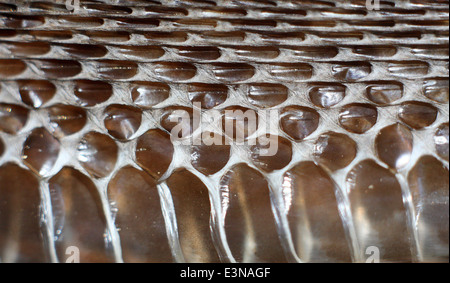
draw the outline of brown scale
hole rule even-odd
[[[303,63],[273,63],[267,67],[269,74],[275,79],[279,80],[292,82],[293,81],[301,81],[306,80],[311,78],[313,74],[313,68],[311,65]]]
[[[304,262],[351,262],[351,253],[346,236],[342,214],[338,208],[336,195],[338,191],[337,186],[331,178],[323,169],[312,162],[306,161],[296,165],[283,176],[283,195],[287,212],[287,218],[293,242],[297,256]]]
[[[231,19],[229,20],[224,20],[228,22],[233,26],[244,27],[246,28],[249,27],[256,27],[275,28],[277,25],[277,21],[271,20],[266,20],[246,19]]]
[[[213,29],[217,27],[217,21],[212,19],[181,19],[174,21],[173,25],[176,27],[187,28],[204,28]]]
[[[108,80],[121,80],[128,79],[132,78],[137,75],[139,66],[136,62],[129,61],[111,60],[102,60],[97,62],[97,68],[98,76],[103,79]]]
[[[273,135],[268,136],[262,136],[257,139],[256,144],[250,147],[251,159],[254,165],[261,170],[268,173],[285,168],[292,160],[293,150],[291,141],[279,136]],[[271,150],[275,150],[270,153],[271,147],[275,145],[275,147]]]
[[[170,135],[162,130],[156,129],[148,131],[137,139],[136,152],[136,163],[140,166],[152,176],[158,180],[168,169],[172,161],[174,152],[174,148],[172,144]],[[154,161],[158,159],[158,163]]]
[[[86,9],[89,13],[90,14],[97,14],[102,15],[105,13],[110,14],[114,14],[127,15],[132,14],[133,10],[129,7],[121,6],[108,5],[101,3],[103,4],[87,4],[83,5],[84,9]]]
[[[173,260],[167,234],[157,187],[156,180],[144,172],[130,166],[126,166],[118,171],[108,185],[108,197],[112,207],[115,208],[115,224],[119,232],[123,258],[124,262],[129,263],[164,263],[173,262]]]
[[[211,0],[179,0],[180,3],[183,4],[190,6],[205,6],[207,7],[212,6],[216,6],[217,4],[215,1]]]
[[[349,193],[349,198],[351,211],[356,232],[356,239],[360,249],[357,255],[365,258],[364,253],[371,246],[379,247],[382,262],[408,262],[412,261],[411,247],[411,237],[407,227],[408,223],[407,211],[403,202],[402,190],[400,185],[394,174],[390,171],[380,166],[374,160],[365,160],[356,165],[349,173],[346,180],[346,186]]]
[[[417,61],[402,61],[398,62],[390,62],[388,65],[388,71],[389,71],[391,75],[395,76],[412,78],[417,77],[422,77],[428,74],[430,66],[427,62]]]
[[[83,59],[88,58],[100,58],[106,56],[108,52],[107,48],[103,46],[99,45],[95,45],[75,44],[62,44],[58,46],[70,56],[77,58]]]
[[[166,181],[168,187],[169,187],[173,202],[176,217],[177,228],[180,245],[184,259],[188,263],[214,263],[221,262],[213,243],[210,226],[210,219],[211,207],[208,189],[200,179],[185,169],[179,169],[172,174],[170,178]]]
[[[432,156],[424,156],[418,161],[413,169],[409,172],[408,179],[409,187],[412,194],[412,198],[415,209],[415,216],[418,229],[418,234],[419,248],[422,255],[422,259],[426,262],[448,261],[448,254],[445,247],[449,247],[449,239],[448,237],[449,231],[449,170],[442,163]]]
[[[426,97],[430,99],[439,103],[449,103],[449,82],[448,78],[436,78],[434,79],[428,79],[424,81],[423,88],[423,92]]]
[[[231,138],[239,143],[241,143],[247,139],[252,135],[258,130],[259,122],[259,116],[257,112],[253,110],[244,107],[238,106],[231,106],[222,110],[222,129],[227,137]]]
[[[161,5],[161,3],[160,1],[152,0],[120,0],[116,3],[121,5],[125,4],[130,5],[130,3],[133,4],[145,4],[149,5],[149,4],[153,6],[154,5]]]
[[[265,0],[237,0],[233,2],[237,3],[235,5],[253,6],[264,7],[273,7],[277,6],[277,3],[275,1]]]
[[[331,28],[336,26],[336,22],[331,20],[325,21],[327,20],[291,20],[287,22],[294,27],[326,27]]]
[[[166,100],[170,95],[171,90],[170,86],[164,83],[154,82],[132,82],[130,88],[131,86],[131,96],[134,104],[139,107],[145,109],[150,109],[154,106]]]
[[[370,75],[372,71],[372,67],[370,63],[366,62],[338,62],[340,63],[333,64],[331,68],[332,73],[334,77],[338,80],[346,82],[352,82],[360,80]]]
[[[40,263],[49,262],[50,256],[48,248],[45,244],[48,240],[41,223],[41,202],[38,179],[34,174],[12,163],[8,163],[0,166],[0,183],[9,185],[0,187],[0,194],[2,197],[2,202],[0,202],[0,234],[0,255],[3,263]],[[14,248],[11,248],[11,242],[14,242]]]
[[[69,40],[73,38],[73,33],[69,30],[29,30],[31,31],[27,31],[27,34],[38,40]]]
[[[298,106],[288,106],[282,110],[280,120],[280,125],[282,130],[293,139],[297,141],[302,141],[316,131],[319,125],[320,121],[320,117],[319,113],[315,110],[310,108]]]
[[[293,47],[289,46],[288,48],[289,50],[293,50],[293,54],[298,57],[311,60],[318,59],[330,59],[336,57],[339,53],[339,49],[333,46],[303,46]]]
[[[0,29],[0,38],[6,38],[15,37],[17,35],[17,31],[10,29]]]
[[[92,181],[85,175],[73,168],[69,167],[64,167],[60,172],[49,180],[49,189],[51,198],[56,252],[57,257],[60,262],[64,262],[69,259],[66,252],[69,247],[75,246],[79,249],[80,255],[80,262],[85,263],[102,263],[115,262],[112,250],[111,244],[107,244],[105,238],[109,233],[101,199],[98,190]]]
[[[406,25],[415,26],[425,27],[428,26],[449,26],[449,20],[408,20],[404,21],[399,21],[399,23],[402,23]]]
[[[82,65],[78,61],[70,60],[46,59],[44,60],[40,60],[34,61],[35,64],[45,77],[49,79],[57,79],[68,78],[76,76],[82,72]]]
[[[325,1],[317,0],[319,1],[313,0],[292,0],[292,3],[295,5],[303,6],[320,7],[334,7],[337,5],[333,2],[329,1]]]
[[[126,17],[128,18],[111,18],[111,20],[116,22],[116,25],[120,28],[151,28],[158,27],[160,23],[160,21],[156,19],[148,18],[130,18]]]
[[[156,31],[154,32],[146,32],[144,35],[146,39],[152,42],[173,42],[180,43],[184,42],[188,39],[188,35],[186,32],[178,31],[170,32]]]
[[[384,9],[381,9],[383,15],[396,16],[422,16],[426,14],[426,11],[424,10],[415,9],[413,10],[395,8],[391,9],[387,8],[382,8]]]
[[[15,59],[0,59],[0,78],[4,79],[20,75],[21,74],[27,69],[27,66],[23,61]]]
[[[40,175],[46,175],[51,171],[55,164],[58,158],[61,146],[59,140],[54,137],[44,128],[35,128],[30,134],[27,138],[23,145],[22,158],[24,164],[28,166],[32,171]]]
[[[333,132],[328,132],[323,134],[319,137],[315,143],[314,150],[314,156],[318,163],[322,165],[332,171],[334,171],[348,167],[355,158],[357,154],[357,146],[356,142],[346,135],[344,134]]]
[[[57,16],[53,19],[58,26],[62,28],[86,28],[84,27],[92,28],[99,27],[103,26],[105,22],[104,19],[97,17],[81,17],[70,15],[68,16]]]
[[[245,9],[236,7],[237,8],[219,7],[203,7],[205,8],[201,8],[201,11],[202,15],[206,16],[219,17],[228,17],[226,16],[233,17],[244,17],[247,15],[247,11]]]
[[[146,15],[168,16],[174,16],[172,17],[181,16],[186,16],[189,14],[188,10],[182,7],[171,7],[157,6],[153,6],[151,7],[145,7],[144,12],[145,10]]]
[[[358,46],[352,47],[352,52],[358,55],[373,57],[391,57],[397,54],[397,48],[394,46],[389,46],[377,45],[375,46]]]
[[[42,80],[22,80],[17,82],[22,102],[23,102],[29,106],[36,108],[40,107],[52,99],[56,93],[57,90],[54,84],[48,81]]]
[[[251,59],[265,59],[270,60],[275,59],[280,55],[280,51],[279,48],[275,47],[262,46],[258,47],[241,46],[233,48],[236,55],[240,57]]]
[[[162,62],[158,63],[155,63],[152,69],[158,78],[171,81],[184,81],[192,79],[197,73],[197,69],[195,65],[189,63],[179,62]]]
[[[256,83],[248,85],[248,93],[247,97],[250,103],[258,107],[265,108],[270,108],[275,106],[281,104],[287,100],[289,95],[289,90],[286,86],[279,84],[272,84]]]
[[[427,103],[411,101],[403,102],[399,110],[399,117],[404,123],[413,128],[419,130],[432,125],[436,121],[438,114],[438,109],[432,105]]]
[[[367,98],[373,102],[382,105],[388,105],[393,103],[403,97],[404,88],[402,84],[398,82],[387,82],[380,81],[368,83],[366,90]]]
[[[447,44],[444,44],[440,45],[412,45],[407,47],[410,48],[410,52],[416,56],[418,57],[433,58],[438,58],[442,57],[447,58],[449,57],[449,45]]]
[[[84,107],[88,107],[105,102],[113,95],[113,88],[109,83],[100,81],[82,80],[76,80],[74,88],[74,94],[76,97],[79,104]]]
[[[287,15],[291,16],[293,15],[297,17],[303,16],[307,16],[307,11],[298,9],[275,8],[274,8],[264,8],[258,11],[258,13],[264,17],[278,18],[281,19]]]
[[[319,9],[321,15],[329,17],[350,16],[365,16],[369,13],[365,10],[349,9],[332,8],[334,9],[324,8],[326,9]]]
[[[9,43],[1,43],[15,56],[25,56],[23,57],[32,56],[30,57],[35,56],[44,55],[50,52],[51,48],[50,44],[46,42],[13,42]]]
[[[449,1],[447,0],[440,1],[426,0],[410,0],[411,4],[415,6],[426,8],[443,8],[448,9],[448,7]]]
[[[254,76],[256,72],[255,68],[251,65],[243,63],[214,63],[211,67],[214,78],[221,82],[228,83],[233,83],[242,82],[250,79]]]
[[[230,157],[231,151],[231,146],[227,144],[225,137],[220,134],[213,133],[209,132],[203,132],[202,135],[202,140],[200,145],[196,145],[191,148],[191,156],[192,160],[191,162],[194,168],[203,174],[207,175],[211,175],[215,174],[224,168],[228,162]]]
[[[106,109],[104,113],[106,116],[104,120],[104,124],[109,134],[115,138],[120,141],[124,141],[128,140],[136,133],[139,128],[141,124],[142,118],[142,111],[137,108],[125,105],[110,104]]]
[[[3,25],[4,27],[9,28],[16,29],[20,29],[35,28],[41,26],[45,24],[45,18],[41,16],[36,16],[14,15],[0,15],[0,21]]]
[[[80,163],[92,177],[99,178],[108,177],[114,169],[117,161],[119,150],[117,144],[109,136],[96,132],[89,132],[82,137],[77,147],[77,158]]]
[[[119,53],[125,56],[132,56],[137,57],[143,59],[152,59],[150,60],[161,58],[165,53],[164,49],[158,46],[115,46],[115,49],[117,49]]]
[[[340,32],[332,32],[312,31],[308,31],[307,34],[309,34],[317,36],[322,39],[327,40],[333,41],[350,40],[361,40],[365,37],[363,32],[356,31]]]
[[[260,36],[262,41],[268,43],[274,43],[274,44],[286,41],[303,41],[305,38],[305,34],[302,32],[288,32],[268,31],[261,31],[263,32],[258,32],[259,37]]]
[[[225,32],[219,31],[205,31],[198,35],[200,36],[204,39],[214,41],[225,42],[229,43],[230,42],[240,42],[244,41],[246,37],[246,33],[241,31],[223,31]]]
[[[351,21],[345,21],[346,24],[350,26],[361,27],[394,27],[396,26],[396,22],[391,20],[374,20],[376,21],[371,20],[357,21],[353,20]]]
[[[28,120],[29,114],[29,110],[19,105],[11,104],[0,103],[0,131],[13,135],[15,135],[24,127]]]
[[[202,47],[204,46],[200,47],[179,47],[175,48],[175,50],[176,54],[182,57],[191,59],[196,60],[215,60],[221,57],[221,52],[219,48],[211,46],[212,47],[208,46]]]
[[[346,86],[338,83],[310,83],[309,86],[309,97],[312,103],[317,106],[323,108],[329,108],[334,106],[338,104],[345,98],[346,92]]]
[[[46,109],[50,125],[52,128],[55,135],[60,138],[67,135],[71,135],[76,133],[83,129],[87,122],[87,116],[86,111],[82,108],[70,105],[58,104],[47,108]]]
[[[17,6],[13,4],[4,3],[0,3],[0,11],[7,11],[12,12],[10,11],[15,11],[17,10]]]
[[[229,91],[227,85],[215,84],[192,83],[187,85],[187,91],[189,95],[189,99],[190,99],[192,103],[198,102],[201,103],[201,107],[204,109],[211,109],[223,103],[227,100]]]
[[[38,10],[42,11],[59,12],[67,12],[67,9],[65,5],[64,4],[52,3],[45,2],[41,1],[43,2],[33,2],[29,3],[29,5],[30,9],[34,11]]]
[[[449,124],[448,122],[439,126],[439,127],[435,135],[434,140],[436,145],[436,149],[439,156],[447,161],[449,161]]]
[[[339,122],[342,127],[348,131],[353,133],[360,134],[366,133],[368,131],[375,125],[378,119],[378,113],[377,108],[369,104],[354,103],[345,106],[341,108],[339,116]]]
[[[126,42],[130,40],[131,36],[129,32],[125,31],[105,31],[89,30],[84,32],[84,34],[90,38],[91,40],[96,41],[108,43],[113,42],[115,43],[120,42]]]
[[[269,186],[263,175],[245,164],[241,163],[230,169],[224,176],[221,181],[220,188],[220,192],[225,229],[228,244],[234,259],[238,262],[247,263],[264,262],[279,263],[287,260],[284,254],[279,238],[277,229],[272,211]]]
[[[410,161],[412,153],[413,147],[413,136],[410,130],[405,126],[399,123],[386,127],[380,131],[376,137],[375,143],[375,147],[377,152],[378,157],[384,162],[392,169],[401,169],[407,165]]]
[[[194,120],[194,112],[193,108],[186,107],[180,106],[171,106],[164,109],[162,114],[160,116],[160,123],[163,128],[172,135],[173,138],[180,138],[180,139],[188,137],[192,135],[199,125]]]

